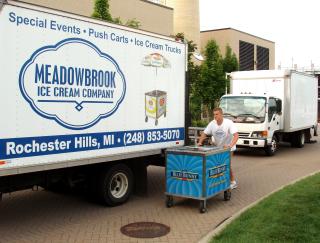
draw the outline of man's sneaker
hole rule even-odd
[[[231,180],[230,187],[232,189],[234,189],[238,187],[238,184],[236,180],[232,181]]]

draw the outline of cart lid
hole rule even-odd
[[[207,154],[218,153],[228,151],[230,151],[230,149],[225,149],[221,147],[213,146],[183,146],[183,147],[168,149],[167,148],[167,153],[174,152],[194,153],[199,154]]]

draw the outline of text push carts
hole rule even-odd
[[[229,201],[231,197],[230,182],[230,150],[216,147],[200,147],[186,146],[178,148],[167,150],[166,155],[166,203],[167,207],[173,206],[173,196],[189,198],[200,200],[200,212],[203,213],[207,211],[206,204],[206,200],[216,195],[221,192],[224,192],[224,199]]]

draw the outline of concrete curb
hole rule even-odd
[[[221,224],[216,228],[211,231],[205,236],[198,241],[198,243],[208,243],[212,238],[213,237],[217,235],[228,225],[242,214],[242,213],[256,205],[263,200],[276,192],[280,191],[281,190],[287,186],[291,185],[306,178],[314,175],[318,173],[320,173],[320,170],[318,170],[307,175],[299,178],[289,183],[284,185],[277,189],[264,196],[256,201],[243,208],[239,211],[233,215]]]

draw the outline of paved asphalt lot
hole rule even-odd
[[[315,144],[306,144],[303,149],[292,148],[287,145],[283,145],[274,157],[265,157],[263,151],[239,150],[233,159],[233,168],[239,181],[239,188],[233,191],[231,201],[225,202],[222,195],[218,195],[207,202],[208,213],[200,214],[198,209],[199,205],[198,201],[187,199],[177,199],[174,208],[166,208],[164,195],[165,185],[164,168],[152,166],[148,168],[148,194],[144,196],[132,196],[126,204],[113,208],[97,205],[84,196],[72,193],[64,194],[49,192],[44,190],[36,191],[27,190],[4,195],[3,200],[0,204],[0,243],[15,242],[131,242],[197,242],[225,220],[243,208],[278,188],[306,175],[320,170],[320,137]],[[166,236],[147,240],[127,237],[120,232],[121,226],[138,221],[150,221],[162,223],[169,226],[171,230]]]

